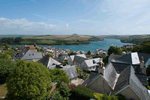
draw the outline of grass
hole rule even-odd
[[[1,84],[0,87],[0,100],[4,99],[3,98],[3,96],[4,98],[7,92],[6,83],[5,84]]]
[[[26,37],[23,39],[57,39],[60,40],[58,39],[65,40],[87,40],[92,37],[88,36],[78,35],[77,36],[67,35],[53,35],[51,36],[45,36],[31,37]]]

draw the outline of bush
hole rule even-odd
[[[67,84],[70,90],[72,90],[77,86],[75,84]]]
[[[88,69],[86,69],[83,71],[90,74],[91,71]]]
[[[62,95],[65,100],[69,100],[70,92],[70,91],[69,87],[65,84],[61,84],[59,87],[59,90],[61,95],[61,97]]]
[[[55,90],[54,90],[51,94],[53,100],[63,100],[63,98],[60,94],[59,91]]]
[[[87,88],[87,87],[80,85],[78,86],[72,90],[72,95],[71,96],[72,98],[83,99],[87,99],[94,98],[94,91],[90,89]]]

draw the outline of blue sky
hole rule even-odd
[[[8,35],[9,34],[13,34],[36,35],[70,35],[74,33],[80,34],[83,35],[121,35],[146,34],[150,34],[150,0],[2,0],[0,4],[0,34]]]

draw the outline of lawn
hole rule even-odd
[[[6,84],[0,84],[0,100],[4,99],[3,98],[3,96],[4,98],[7,92]]]

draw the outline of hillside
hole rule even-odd
[[[131,43],[138,44],[144,42],[142,41],[150,40],[150,35],[110,35],[106,36],[99,36],[105,38],[109,38],[120,39],[121,42],[126,43]]]
[[[101,38],[93,36],[76,35],[75,35],[44,35],[40,36],[28,37],[24,37],[20,39],[19,38],[19,43],[17,39],[17,42],[15,41],[16,39],[14,38],[2,38],[0,41],[3,44],[17,45],[18,44],[33,44],[35,43],[39,45],[77,45],[86,44],[90,44],[90,41],[101,41],[104,39],[102,38]]]

